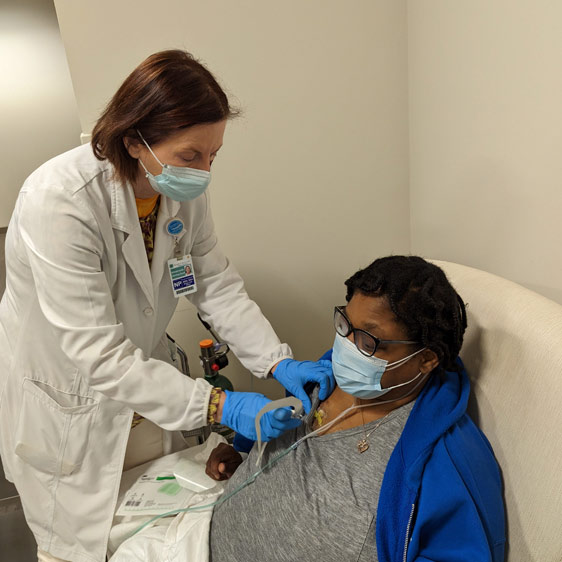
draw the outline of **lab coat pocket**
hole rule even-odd
[[[44,382],[26,378],[23,383],[23,399],[16,431],[15,452],[19,457],[39,471],[50,474],[70,475],[82,464],[87,447],[89,432],[98,408],[98,402],[93,398],[61,391]]]

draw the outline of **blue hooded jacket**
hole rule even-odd
[[[461,373],[445,372],[433,375],[418,396],[399,440],[387,464],[380,492],[377,512],[376,539],[379,562],[503,562],[505,546],[505,515],[500,472],[489,442],[468,416],[466,412],[470,389],[470,383],[461,361],[457,359]],[[236,434],[234,445],[238,451],[249,451],[254,442]],[[331,359],[330,349],[321,359]]]
[[[504,562],[505,526],[501,475],[490,444],[466,413],[470,384],[464,368],[460,373],[449,372],[432,376],[418,397],[399,440],[387,464],[380,493],[377,513],[376,538],[379,562]]]

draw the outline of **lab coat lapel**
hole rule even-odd
[[[157,294],[167,260],[173,255],[175,242],[173,237],[166,232],[166,225],[170,218],[176,217],[180,209],[180,202],[175,201],[165,196],[161,196],[160,208],[158,214],[155,233],[154,248],[151,271],[153,290]],[[178,240],[182,238],[185,233],[185,227],[178,237]]]
[[[133,273],[141,289],[151,306],[154,307],[154,295],[148,261],[141,229],[133,191],[130,185],[125,186],[114,183],[112,187],[112,204],[111,217],[113,229],[120,230],[126,234],[121,250],[126,263]]]

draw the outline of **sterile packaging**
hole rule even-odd
[[[148,463],[145,471],[138,477],[133,485],[126,491],[122,501],[116,513],[117,516],[148,515],[160,515],[172,511],[188,507],[197,494],[200,498],[205,492],[202,488],[198,493],[180,485],[174,474],[175,469],[181,461],[187,461],[191,467],[199,466],[203,475],[206,461],[211,451],[220,443],[225,441],[222,437],[212,433],[205,443]],[[217,482],[216,485],[222,487],[222,483]],[[210,492],[215,490],[211,487]]]
[[[140,477],[132,488],[128,490],[116,514],[122,516],[137,514],[150,515],[159,515],[174,510],[186,507],[194,493],[186,488],[180,486],[174,477],[167,475],[164,476],[159,472],[144,474]]]

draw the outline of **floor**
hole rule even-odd
[[[19,501],[19,497],[15,500],[0,499],[0,562],[37,562],[36,544],[33,536],[27,525]]]
[[[16,489],[11,483],[6,480],[0,462],[0,562],[37,562],[35,541],[26,523]],[[0,298],[4,291],[5,283],[4,250],[5,228],[0,228]]]

